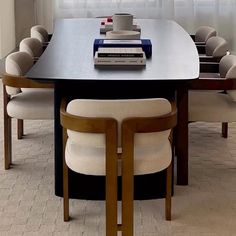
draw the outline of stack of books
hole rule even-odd
[[[94,41],[93,50],[93,54],[95,57],[95,54],[98,50],[100,48],[142,48],[142,49],[145,53],[146,58],[151,58],[152,54],[152,45],[151,40],[147,39],[135,40],[120,40],[114,39],[110,40],[104,39],[95,39]]]
[[[146,57],[144,52],[142,48],[140,47],[127,48],[115,47],[113,48],[99,47],[95,54],[94,61],[95,66],[96,65],[143,65],[141,66],[146,65]]]

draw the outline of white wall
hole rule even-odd
[[[16,25],[15,30],[16,28],[16,40],[17,46],[23,38],[31,36],[30,35],[30,29],[34,24],[35,26],[35,12],[34,8],[35,0],[15,0],[15,13]],[[4,0],[7,1],[9,0]]]
[[[15,48],[15,23],[14,4],[14,0],[0,0],[0,59],[4,57]]]

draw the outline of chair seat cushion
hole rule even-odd
[[[11,99],[7,106],[7,109],[8,115],[14,118],[21,119],[38,120],[49,119],[53,119],[54,115],[54,94],[53,90],[38,91],[34,90],[36,91],[29,91],[18,94]]]
[[[65,156],[67,165],[71,169],[76,172],[88,175],[105,175],[105,148],[89,147],[80,146],[69,139],[68,140],[66,146]],[[134,157],[134,174],[137,175],[148,174],[157,172],[162,170],[168,167],[171,162],[172,156],[172,152],[170,144],[168,140],[161,148],[156,148],[144,147],[135,148]],[[121,164],[119,160],[118,167],[118,172],[120,176],[121,170]]]
[[[228,95],[226,94],[213,91],[209,92],[210,91],[190,91],[189,94],[189,121],[195,121],[218,122],[235,122],[236,120],[236,102],[232,101]]]

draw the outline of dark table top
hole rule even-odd
[[[100,34],[100,23],[101,19],[58,19],[55,23],[54,33],[51,42],[39,60],[26,75],[30,78],[43,81],[72,80],[176,80],[187,80],[199,78],[199,64],[198,53],[193,41],[185,30],[174,21],[164,20],[140,19],[135,20],[141,27],[141,39],[151,39],[153,50],[152,58],[147,59],[146,67],[131,67],[127,66],[119,67],[95,67],[93,61],[93,44],[95,38],[104,38],[105,36]]]

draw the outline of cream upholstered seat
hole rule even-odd
[[[64,147],[65,151],[64,168],[64,220],[69,220],[68,185],[68,172],[68,167],[74,171],[79,173],[93,175],[105,175],[107,180],[106,189],[107,213],[106,217],[107,229],[107,235],[116,235],[118,229],[117,224],[117,188],[117,176],[122,175],[122,232],[126,235],[133,235],[133,175],[137,175],[158,172],[167,168],[168,175],[167,180],[167,194],[166,219],[170,220],[171,178],[172,149],[169,139],[171,129],[176,125],[176,112],[172,107],[168,100],[159,98],[155,99],[113,100],[88,100],[80,99],[72,100],[67,106],[64,102],[61,109],[61,122],[64,129]]]
[[[54,87],[52,85],[48,85],[37,83],[25,78],[24,75],[31,67],[33,64],[33,59],[28,53],[24,52],[16,52],[9,55],[6,59],[6,73],[3,78],[4,92],[4,151],[5,169],[9,169],[11,162],[11,118],[15,118],[19,121],[23,121],[25,119],[39,120],[46,119],[53,119],[54,115],[54,91],[50,88]]]
[[[221,60],[219,64],[219,78],[209,78],[207,79],[203,78],[193,83],[192,88],[189,93],[189,121],[221,122],[225,124],[227,129],[227,122],[236,122],[236,88],[235,84],[236,74],[236,55],[225,55]],[[225,92],[219,92],[219,89],[227,91]],[[227,130],[225,136],[223,137],[227,137]]]
[[[224,38],[217,36],[213,36],[207,40],[205,47],[205,56],[204,54],[200,54],[200,58],[199,56],[200,62],[219,62],[222,57],[228,54],[229,54],[229,47],[227,42]],[[201,46],[198,46],[198,51],[199,50]]]
[[[44,44],[49,42],[49,35],[46,29],[41,25],[36,25],[32,27],[31,30],[31,38],[35,38],[39,40],[40,42]]]
[[[110,100],[103,101],[95,100],[75,100],[69,103],[67,107],[67,112],[74,115],[86,117],[92,116],[93,114],[98,117],[113,117],[119,122],[119,128],[123,119],[129,117],[140,117],[143,113],[146,116],[155,116],[169,113],[171,110],[171,106],[168,101],[159,99],[156,105],[154,100],[118,100],[114,101]],[[66,155],[65,155],[68,166],[74,171],[85,174],[98,175],[105,175],[105,139],[103,134],[84,134],[68,130],[68,140],[66,148]],[[143,174],[152,173],[163,170],[170,164],[171,158],[171,146],[169,142],[166,142],[170,134],[170,130],[158,133],[140,134],[136,134],[134,163],[135,165],[134,174]],[[118,146],[121,148],[120,128],[118,132],[119,141]],[[96,163],[96,165],[91,165],[91,163]],[[74,163],[71,166],[70,163]]]
[[[28,53],[30,56],[36,59],[40,57],[43,52],[43,46],[41,42],[36,38],[24,38],[20,43],[19,47],[19,51]]]
[[[195,35],[194,40],[196,43],[201,43],[205,44],[209,38],[214,37],[212,36],[216,36],[217,32],[216,31],[213,27],[207,26],[200,26],[196,31]]]
[[[7,106],[7,111],[9,116],[19,119],[26,120],[36,120],[53,119],[54,115],[53,113],[53,109],[54,105],[53,106],[54,98],[53,91],[46,89],[45,90],[47,91],[27,91],[20,93],[12,98],[9,102]]]

